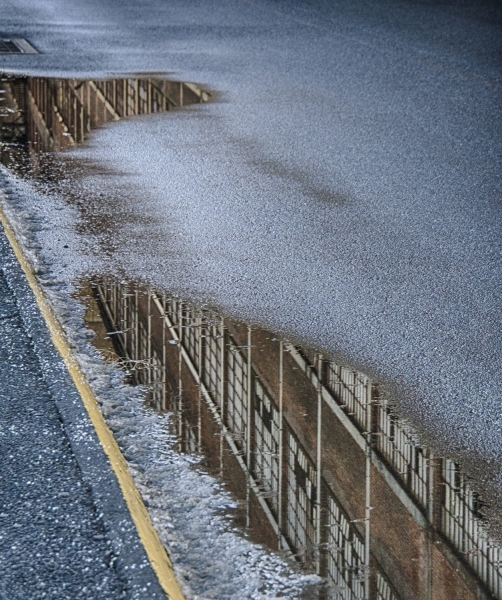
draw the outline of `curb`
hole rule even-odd
[[[7,266],[10,281],[15,287],[20,284],[22,279],[27,282],[35,298],[31,312],[38,307],[41,323],[37,323],[36,314],[29,317],[30,333],[34,342],[44,322],[49,331],[52,342],[64,362],[65,374],[58,374],[51,387],[61,388],[61,377],[69,373],[93,427],[95,434],[108,460],[103,456],[101,462],[108,462],[114,473],[123,499],[141,542],[143,549],[165,595],[171,600],[185,600],[174,574],[172,564],[154,528],[146,508],[129,472],[125,458],[106,423],[93,393],[67,339],[63,328],[37,280],[30,262],[25,254],[7,217],[0,206],[0,222],[13,252],[24,274],[14,272],[15,265]],[[104,465],[89,465],[88,447],[74,440],[75,436],[68,435],[81,469],[98,500],[104,520],[108,522],[108,530],[113,532],[113,525],[124,531],[123,516],[114,504],[116,494],[109,488],[110,481],[101,471]],[[68,433],[74,432],[82,439],[82,416],[74,398],[71,406],[60,407],[68,399],[62,399],[58,402],[56,397],[56,401]],[[137,548],[128,549],[124,547],[123,540],[115,539],[115,545],[124,564],[122,570],[128,572],[127,580],[135,573],[130,571],[144,569]],[[142,591],[148,592],[150,598],[160,597],[152,588],[158,582],[144,581]],[[26,289],[21,300],[26,303]],[[107,515],[107,503],[112,514]],[[123,560],[130,553],[129,560]],[[146,576],[141,579],[151,579]]]

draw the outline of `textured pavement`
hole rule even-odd
[[[113,567],[113,555],[92,501],[90,491],[84,483],[54,403],[41,374],[34,351],[26,336],[15,300],[6,283],[5,278],[0,277],[0,334],[3,342],[0,348],[0,378],[3,383],[0,393],[0,452],[2,463],[0,478],[0,561],[3,566],[0,578],[0,593],[3,598],[57,598],[68,597],[121,598],[123,585]]]
[[[2,233],[0,237],[0,567],[0,600],[51,598],[72,599],[159,598],[163,596],[136,534],[114,477],[80,404],[76,392],[48,340],[41,320]],[[38,338],[34,344],[29,334],[38,333]],[[45,358],[38,350],[37,345],[45,347]],[[17,283],[16,295],[8,284]],[[17,301],[24,295],[22,308]]]

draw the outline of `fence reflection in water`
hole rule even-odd
[[[31,167],[32,175],[36,175],[41,157],[44,153],[67,149],[85,141],[91,131],[109,122],[134,116],[168,111],[178,107],[207,101],[210,95],[195,84],[148,77],[133,78],[129,77],[104,80],[96,79],[70,79],[39,77],[18,77],[3,74],[0,78],[0,91],[3,103],[0,107],[0,145],[1,161],[11,168],[16,169],[28,160]],[[20,155],[27,152],[29,157]]]
[[[150,386],[153,405],[176,413],[180,444],[185,451],[205,452],[247,506],[246,524],[259,540],[294,554],[307,567],[326,576],[337,598],[459,598],[502,597],[501,549],[488,538],[483,525],[482,503],[457,465],[421,446],[415,433],[395,415],[378,392],[378,386],[363,374],[325,359],[317,353],[272,339],[274,335],[220,319],[177,300],[108,281],[97,287],[119,350],[139,381]],[[40,153],[70,147],[84,140],[89,131],[109,121],[208,100],[208,94],[195,85],[152,78],[119,78],[111,80],[71,80],[7,76],[2,80],[3,103],[1,117],[2,162],[14,166],[24,148],[35,171]]]
[[[305,350],[274,338],[271,333],[220,318],[211,312],[198,310],[178,299],[107,280],[94,287],[119,352],[134,372],[138,382],[150,386],[150,402],[158,409],[175,412],[181,451],[204,452],[210,465],[217,469],[246,507],[245,524],[256,540],[295,556],[304,567],[325,577],[329,586],[328,597],[355,600],[371,598],[390,600],[401,598],[501,598],[502,588],[500,550],[485,533],[480,502],[456,464],[420,446],[417,436],[406,423],[399,420],[379,393],[378,386],[363,374],[328,360],[316,352]]]

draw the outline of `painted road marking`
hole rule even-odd
[[[156,532],[146,508],[129,472],[126,461],[111,431],[108,427],[100,410],[97,401],[73,352],[61,325],[35,276],[32,266],[21,246],[13,228],[4,212],[0,206],[0,221],[11,246],[20,264],[36,300],[41,313],[48,327],[54,344],[63,359],[79,393],[102,446],[120,485],[121,490],[142,543],[161,586],[170,600],[184,600],[184,596],[174,573],[171,561]]]

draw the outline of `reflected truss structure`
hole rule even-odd
[[[107,279],[95,289],[110,328],[124,332],[115,335],[131,365],[142,359],[144,367],[135,370],[138,383],[150,385],[150,400],[157,409],[175,412],[182,451],[206,451],[221,468],[222,475],[230,471],[246,503],[247,524],[252,530],[271,531],[266,543],[294,556],[305,568],[326,577],[329,598],[394,600],[414,597],[427,598],[472,597],[502,597],[501,552],[484,530],[481,503],[454,462],[433,455],[429,448],[422,447],[410,426],[399,420],[378,392],[378,385],[366,375],[254,329],[222,319],[208,311],[198,310],[176,298],[161,296],[148,289],[131,293],[130,287]],[[443,595],[441,585],[455,577],[458,596]],[[408,538],[393,539],[392,527],[405,531]],[[257,516],[257,506],[266,517],[267,527]],[[210,418],[216,424],[213,430],[207,423]]]

